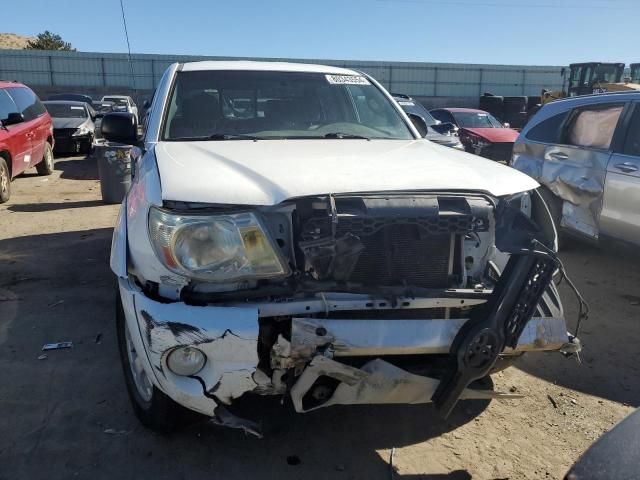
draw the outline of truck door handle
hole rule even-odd
[[[552,157],[559,160],[565,160],[569,158],[569,157],[566,153],[560,152],[553,152],[549,154]]]
[[[630,162],[625,162],[618,164],[614,165],[615,167],[616,168],[626,173],[629,173],[638,171],[639,167]]]

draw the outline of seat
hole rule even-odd
[[[221,117],[219,101],[216,97],[205,92],[202,92],[183,100],[181,105],[176,115],[171,122],[170,135],[172,138],[193,137],[199,137],[208,136],[215,133],[216,127]]]

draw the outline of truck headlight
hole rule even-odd
[[[247,279],[283,277],[289,273],[289,269],[278,254],[257,216],[251,212],[217,215],[185,215],[151,207],[149,214],[149,231],[151,242],[158,257],[170,270],[188,277],[215,282],[227,282]]]

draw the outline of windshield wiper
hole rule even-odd
[[[332,132],[324,135],[323,138],[330,139],[361,139],[370,140],[370,138],[365,136],[355,135],[337,132]]]
[[[209,140],[251,140],[256,141],[261,139],[260,137],[252,136],[253,135],[238,134],[214,133],[206,138]]]

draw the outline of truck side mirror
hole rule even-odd
[[[423,118],[418,115],[409,113],[411,114],[408,115],[412,123],[420,135],[421,137],[425,137],[428,132],[428,128],[426,123]]]
[[[101,125],[102,136],[109,141],[129,145],[135,145],[138,143],[137,132],[137,123],[134,115],[127,112],[116,112],[106,114],[103,118]]]

